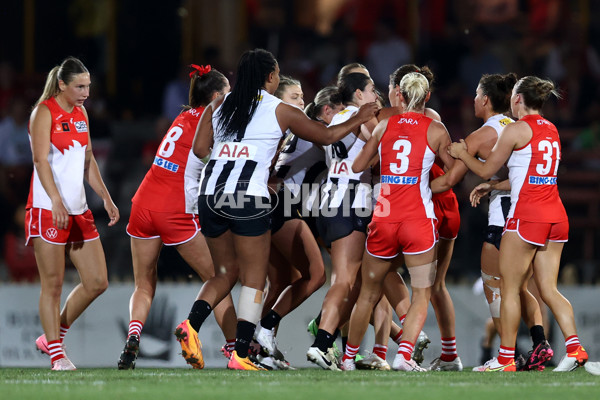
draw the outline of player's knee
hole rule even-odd
[[[340,277],[338,276],[335,281],[335,283],[331,286],[337,288],[338,290],[342,290],[348,294],[351,290],[353,286],[354,282],[352,281],[347,277]]]
[[[238,309],[237,315],[239,319],[247,321],[256,324],[260,318],[264,302],[264,293],[263,291],[246,286],[242,286],[240,291]]]
[[[411,287],[419,289],[431,288],[435,281],[437,266],[437,261],[418,266],[410,267],[409,266],[408,270],[411,280]]]
[[[496,276],[490,275],[482,271],[481,273],[484,287],[488,293],[486,297],[489,307],[491,316],[494,318],[500,318],[501,291],[498,285],[501,278]]]
[[[108,279],[99,279],[94,282],[94,285],[92,289],[95,293],[97,295],[99,295],[106,291],[109,285]]]

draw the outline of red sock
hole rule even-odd
[[[63,340],[70,327],[70,326],[65,325],[61,323],[60,326],[60,338],[61,344]]]
[[[448,338],[441,338],[442,352],[440,358],[443,361],[448,362],[452,361],[457,358],[456,341],[455,337]]]
[[[406,318],[406,314],[405,314],[401,316],[400,316],[399,320],[402,327],[404,324],[404,322]]]
[[[400,344],[397,353],[403,355],[406,361],[410,361],[414,348],[414,344],[408,341],[403,340]]]
[[[393,341],[398,344],[400,344],[403,332],[402,328],[397,335],[393,338]]]
[[[515,351],[515,347],[506,347],[501,345],[499,351],[498,362],[503,365],[507,365],[508,364],[514,360]]]
[[[359,346],[354,346],[347,342],[345,352],[342,361],[344,361],[350,359],[354,360],[359,349]]]
[[[580,343],[579,339],[577,335],[574,335],[570,336],[565,340],[566,352],[569,353],[576,351],[580,345]]]
[[[128,337],[132,335],[136,335],[140,338],[142,327],[143,329],[143,324],[141,321],[137,320],[131,320],[129,324]]]
[[[379,357],[384,360],[386,360],[387,347],[388,346],[384,345],[375,344],[373,348],[373,353],[377,355]]]
[[[48,348],[52,363],[62,358],[64,358],[64,353],[61,345],[61,341],[59,340],[56,340],[48,342]]]
[[[225,346],[227,351],[229,351],[229,353],[233,353],[233,352],[235,349],[235,338],[233,339],[226,339],[226,344]]]

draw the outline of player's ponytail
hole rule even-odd
[[[429,92],[429,84],[427,78],[420,73],[412,72],[405,75],[400,82],[399,88],[404,100],[407,104],[405,111],[422,110],[424,107],[426,98]]]
[[[548,99],[553,95],[558,98],[562,98],[561,97],[553,82],[549,80],[545,80],[535,76],[528,76],[521,79],[517,84],[516,89],[516,93],[520,94],[523,98],[524,103],[527,108],[534,110],[540,110]]]
[[[212,97],[215,92],[222,94],[228,82],[225,76],[220,72],[210,67],[210,65],[204,66],[196,66],[192,64],[191,67],[195,69],[190,75],[191,79],[190,83],[189,98],[189,103],[190,107],[184,107],[184,109],[195,108],[208,105],[212,101]]]
[[[306,106],[304,111],[306,115],[310,118],[314,120],[320,120],[319,118],[322,113],[324,107],[328,105],[333,108],[337,105],[342,105],[341,97],[336,86],[327,86],[319,91],[315,96],[314,101]]]
[[[491,103],[492,109],[495,113],[504,113],[510,110],[510,100],[513,88],[517,80],[517,75],[513,73],[509,73],[504,75],[498,74],[487,74],[483,75],[479,82],[479,85],[482,91],[483,95],[487,96]]]
[[[432,91],[432,87],[434,80],[434,75],[430,68],[427,66],[418,67],[417,65],[413,64],[405,64],[394,71],[390,76],[390,84],[394,87],[399,86],[402,79],[405,75],[412,72],[416,72],[422,74],[427,80],[429,84],[429,90]]]

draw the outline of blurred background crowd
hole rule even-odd
[[[518,76],[535,75],[553,80],[561,88],[562,98],[546,105],[545,116],[556,124],[561,135],[563,155],[559,173],[559,189],[571,221],[570,240],[564,248],[560,281],[564,284],[600,284],[600,35],[600,1],[586,0],[148,0],[143,2],[108,0],[5,0],[0,7],[0,221],[0,282],[37,280],[33,249],[24,246],[23,220],[32,167],[27,127],[30,110],[41,93],[47,72],[68,55],[79,57],[92,73],[91,94],[85,105],[89,114],[93,148],[107,185],[122,215],[118,226],[108,229],[106,214],[96,195],[89,191],[88,204],[94,213],[106,254],[110,281],[132,279],[129,239],[125,231],[133,194],[150,166],[161,138],[187,99],[189,64],[210,64],[225,74],[234,84],[237,59],[244,50],[259,47],[270,50],[279,61],[281,72],[301,81],[306,104],[320,88],[332,83],[340,67],[354,61],[366,65],[380,91],[387,94],[389,74],[401,64],[428,65],[436,75],[430,105],[439,112],[454,141],[464,137],[482,124],[473,116],[474,93],[481,74],[515,72]],[[472,283],[480,273],[479,257],[487,213],[486,207],[472,208],[468,203],[468,194],[480,180],[470,173],[455,189],[461,203],[462,224],[448,276],[449,282]],[[198,279],[173,250],[164,247],[159,264],[159,277],[163,280],[185,281]],[[67,276],[77,272],[68,266]]]

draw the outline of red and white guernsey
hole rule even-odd
[[[85,154],[88,143],[88,123],[84,113],[80,107],[74,107],[73,111],[69,113],[62,109],[54,97],[40,103],[46,105],[51,113],[52,123],[48,159],[56,186],[66,209],[70,215],[79,215],[88,210],[84,187],[84,174]],[[27,204],[27,208],[38,208],[52,210],[52,203],[41,183],[37,170],[34,168]]]
[[[373,216],[373,221],[397,222],[414,219],[429,218],[435,218],[434,206],[431,199],[432,195],[429,185],[429,172],[435,159],[435,153],[429,146],[427,139],[427,131],[433,119],[422,114],[409,112],[389,117],[387,128],[379,142],[379,152],[381,163],[381,183],[379,196]]]
[[[539,115],[527,115],[519,120],[528,123],[533,133],[530,142],[525,146],[514,151],[508,161],[509,175],[511,186],[511,207],[508,217],[532,222],[555,223],[567,220],[567,215],[559,195],[557,184],[557,174],[561,153],[561,145],[557,129],[553,124]]]
[[[152,211],[160,212],[197,213],[197,204],[199,180],[201,171],[197,158],[191,151],[192,144],[196,129],[205,107],[197,107],[183,112],[177,117],[164,137],[156,153],[153,164],[141,184],[131,202]]]

